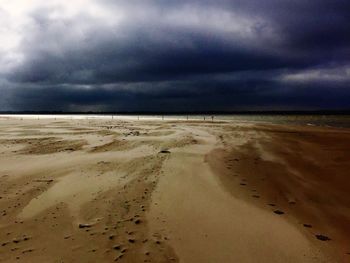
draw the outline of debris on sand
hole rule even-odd
[[[324,235],[318,234],[316,235],[315,235],[317,239],[323,241],[327,241],[332,240],[330,238]]]

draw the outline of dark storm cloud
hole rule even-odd
[[[23,33],[19,51],[23,59],[8,72],[0,73],[0,79],[8,83],[6,104],[10,109],[71,110],[210,110],[269,109],[350,108],[349,86],[350,82],[350,2],[342,0],[307,1],[247,0],[228,1],[224,0],[210,1],[203,0],[179,1],[97,1],[109,13],[96,16],[82,10],[73,16],[61,16],[58,6],[38,8],[30,13],[31,26]]]
[[[36,105],[36,110],[107,111],[158,111],[163,108],[169,111],[206,111],[211,110],[215,111],[240,110],[292,110],[296,108],[300,110],[325,109],[343,109],[348,106],[350,93],[349,85],[350,81],[335,81],[329,80],[318,82],[311,80],[302,80],[297,78],[293,80],[275,79],[268,74],[254,72],[235,77],[224,75],[214,77],[206,76],[175,81],[130,83],[85,86],[72,85],[45,86],[20,88],[16,91],[17,97],[15,108],[22,110],[32,110],[32,105]],[[279,74],[275,71],[272,75]]]

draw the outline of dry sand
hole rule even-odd
[[[232,122],[169,121],[88,120],[78,119],[45,120],[0,118],[0,262],[222,262],[350,262],[350,130],[346,129],[274,125]]]

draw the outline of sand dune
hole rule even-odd
[[[350,258],[350,190],[348,178],[349,162],[350,131],[346,129],[274,125],[232,122],[170,121],[139,121],[96,119],[51,120],[17,119],[0,119],[0,262],[244,262],[348,262]]]

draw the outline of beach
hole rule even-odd
[[[194,120],[118,118],[27,118],[6,116],[0,119],[0,262],[220,262],[260,263],[291,262],[350,262],[350,129],[307,125],[263,123],[251,121],[198,119]]]

